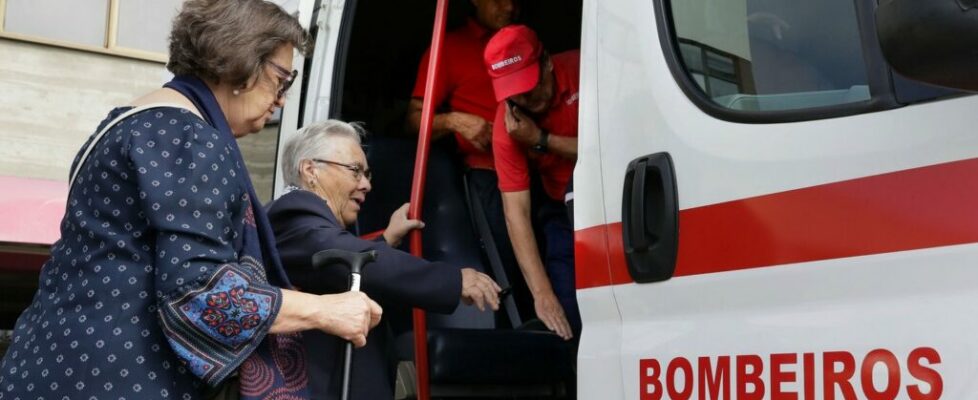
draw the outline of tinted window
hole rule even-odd
[[[119,9],[117,45],[121,47],[143,50],[164,54],[168,53],[169,35],[171,27],[170,23],[177,14],[183,0],[126,0],[119,3]]]
[[[868,101],[871,96],[867,80],[854,4],[845,0],[683,0],[671,2],[678,49],[686,72],[702,92],[719,106],[737,111],[761,111],[794,110]]]
[[[13,33],[28,35],[72,43],[101,47],[105,44],[108,4],[106,0],[67,1],[51,0],[8,0],[6,6],[3,30]]]

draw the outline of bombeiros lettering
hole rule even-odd
[[[912,400],[939,400],[943,392],[943,378],[935,367],[941,363],[940,353],[932,347],[917,347],[902,358],[889,349],[875,349],[862,356],[846,351],[836,351],[772,354],[764,356],[751,354],[737,355],[703,356],[695,358],[675,357],[667,362],[653,358],[639,359],[639,400],[670,400],[762,400],[791,400],[840,399],[893,400],[903,395]],[[874,371],[885,371],[883,380],[878,373],[874,382]],[[908,374],[912,379],[902,380]]]
[[[522,57],[520,55],[516,55],[516,56],[508,58],[498,62],[491,64],[491,69],[494,71],[507,66],[518,63],[518,62],[522,61]]]

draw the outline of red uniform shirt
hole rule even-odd
[[[569,137],[578,137],[578,129],[580,54],[576,49],[551,56],[555,81],[555,94],[551,106],[543,116],[535,119],[537,126],[553,135]],[[500,192],[515,192],[529,189],[530,183],[527,155],[531,150],[510,138],[505,125],[505,103],[500,103],[497,108],[493,129],[493,150]],[[550,153],[537,156],[533,161],[541,177],[544,188],[549,197],[562,202],[566,188],[572,177],[575,161]]]
[[[497,104],[495,100],[491,80],[483,65],[483,51],[487,42],[492,36],[492,32],[479,25],[475,20],[469,19],[466,26],[448,33],[444,37],[440,70],[441,78],[433,93],[433,104],[437,107],[446,101],[451,110],[476,115],[488,121],[492,120]],[[472,146],[470,142],[456,132],[456,138],[467,165],[473,168],[494,169],[491,151],[481,151]],[[412,96],[418,98],[423,98],[430,55],[430,48],[423,56],[420,63],[415,87]]]

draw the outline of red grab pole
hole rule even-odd
[[[448,0],[438,0],[436,8],[429,61],[425,86],[425,95],[423,101],[422,117],[420,127],[408,215],[412,219],[421,219],[421,214],[432,126],[434,114],[434,104],[431,96],[438,81],[438,75],[441,59],[442,41],[445,31]],[[415,357],[415,362],[417,373],[417,400],[429,400],[430,397],[426,323],[425,311],[415,308],[413,314]],[[415,229],[411,234],[410,250],[412,254],[418,257],[422,256],[421,232]]]

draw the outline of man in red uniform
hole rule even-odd
[[[432,140],[437,139],[453,133],[467,169],[466,175],[471,189],[481,203],[500,257],[508,273],[515,300],[522,316],[529,317],[533,310],[530,293],[521,277],[505,226],[501,199],[492,154],[492,122],[497,104],[493,92],[491,80],[482,63],[482,56],[485,45],[495,32],[513,22],[518,16],[519,8],[516,0],[472,0],[476,13],[460,28],[447,33],[444,38],[440,71],[440,83],[431,94],[435,110],[448,110],[434,115],[432,130]],[[418,132],[420,125],[423,99],[430,55],[430,48],[422,57],[407,117],[410,127]]]
[[[485,67],[492,78],[495,97],[499,103],[493,125],[492,145],[507,226],[516,257],[533,297],[536,314],[551,330],[568,340],[580,334],[581,324],[574,285],[573,232],[564,203],[568,197],[577,151],[578,119],[579,51],[575,50],[548,56],[533,30],[521,25],[514,25],[502,29],[489,41],[484,52]],[[543,259],[537,245],[531,222],[530,167],[539,177],[546,194],[544,204],[535,207],[546,238]]]
[[[441,81],[432,94],[434,107],[438,109],[447,104],[449,112],[435,114],[432,135],[434,140],[453,132],[465,159],[466,165],[473,168],[493,170],[491,151],[491,121],[496,108],[491,81],[482,64],[482,52],[487,42],[497,30],[512,23],[518,12],[514,0],[472,0],[476,10],[475,16],[466,20],[466,25],[445,35],[442,48]],[[422,106],[430,54],[430,48],[421,58],[415,86],[408,109],[408,122],[416,132],[420,128]]]

